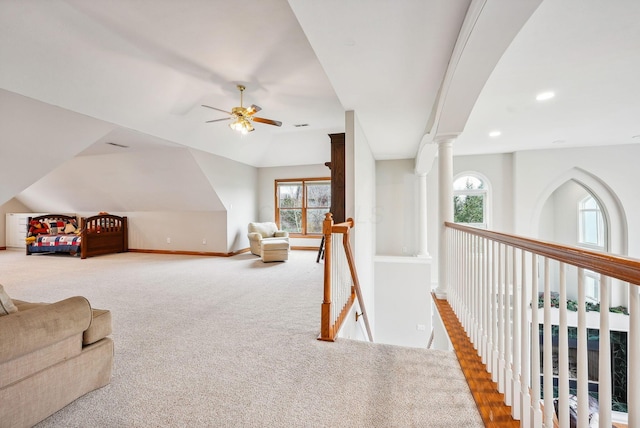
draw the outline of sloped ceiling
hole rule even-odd
[[[31,99],[17,94],[0,89],[0,205],[7,201],[91,145],[115,128],[112,124]]]
[[[98,212],[102,211],[117,212],[150,211],[211,211],[224,210],[224,206],[209,181],[187,148],[166,148],[162,150],[140,150],[129,152],[125,149],[118,149],[121,153],[79,156],[66,161],[63,165],[51,172],[19,195],[18,200],[38,212]]]

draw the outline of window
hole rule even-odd
[[[600,275],[592,271],[586,270],[584,271],[585,275],[584,281],[585,289],[585,296],[587,300],[595,302],[599,302]]]
[[[454,197],[454,222],[466,224],[484,228],[487,228],[487,187],[484,180],[474,175],[466,174],[455,179],[453,183]]]
[[[603,251],[606,249],[606,240],[603,214],[597,201],[593,196],[589,195],[581,200],[578,205],[578,215],[579,231],[578,242],[580,246]],[[585,270],[585,294],[587,299],[595,302],[599,302],[600,275],[590,270]]]
[[[579,202],[579,237],[578,242],[583,246],[590,247],[594,249],[601,250],[605,250],[604,219],[599,205],[596,199],[590,195]]]
[[[321,178],[317,179],[302,179],[276,180],[276,222],[280,228],[293,234],[309,235],[322,233],[322,227],[325,215],[330,210],[331,198],[331,183],[329,178]]]

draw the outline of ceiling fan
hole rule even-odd
[[[201,106],[228,114],[230,117],[207,121],[204,123],[209,123],[229,120],[233,120],[229,125],[231,129],[235,130],[244,134],[255,130],[254,129],[251,123],[252,121],[276,126],[280,127],[283,124],[279,121],[253,116],[253,115],[262,109],[256,105],[252,105],[248,108],[243,107],[243,93],[246,88],[242,85],[237,85],[237,87],[240,92],[240,106],[232,108],[231,112],[206,105]]]

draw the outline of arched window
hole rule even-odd
[[[578,214],[579,231],[578,242],[580,246],[602,251],[606,250],[605,221],[604,217],[597,200],[593,196],[589,195],[579,201]],[[599,301],[600,275],[595,272],[589,270],[585,270],[585,294],[587,299],[597,302]]]
[[[578,241],[580,245],[590,247],[599,250],[604,250],[606,240],[604,230],[604,220],[602,212],[596,199],[593,196],[589,195],[579,202],[579,234]]]
[[[470,225],[483,228],[487,228],[488,223],[487,218],[487,214],[488,184],[486,180],[475,174],[465,173],[454,180],[453,185],[454,201],[454,222]]]

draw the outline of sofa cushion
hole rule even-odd
[[[12,300],[5,291],[2,285],[0,283],[0,316],[7,315],[18,311],[18,308],[14,304]]]
[[[258,233],[263,237],[261,238],[273,237],[278,229],[276,224],[272,222],[265,222],[259,223],[253,222],[249,223],[248,232],[251,233],[253,232]]]
[[[83,332],[83,345],[88,345],[96,342],[106,337],[112,333],[111,313],[109,310],[97,309],[92,309],[92,320],[88,329]]]
[[[266,239],[262,241],[262,252],[268,251],[281,250],[289,250],[289,244],[288,240],[282,239],[272,238],[270,239]]]
[[[90,325],[83,333],[82,345],[88,345],[94,343],[108,336],[112,333],[112,325],[111,312],[108,310],[92,308],[92,317]],[[14,300],[14,302],[19,311],[24,311],[48,305],[50,303],[35,303],[18,300]]]
[[[53,344],[69,337],[76,335],[80,336],[90,326],[92,314],[89,302],[83,297],[76,296],[54,303],[38,306],[28,310],[18,312],[5,317],[0,317],[0,361],[5,361],[22,356]],[[78,340],[77,345],[79,350],[82,340]]]

